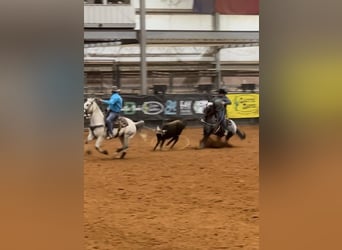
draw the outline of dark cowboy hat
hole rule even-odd
[[[227,94],[228,92],[223,88],[221,88],[215,91],[218,92],[220,94]]]
[[[112,88],[112,92],[120,92],[121,91],[117,86],[113,86]]]

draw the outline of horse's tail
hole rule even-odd
[[[135,125],[138,132],[139,131],[143,128],[145,123],[143,122],[145,121],[141,120],[136,122],[135,121]]]
[[[145,124],[143,120],[141,120],[136,122],[135,123],[136,129],[138,133],[138,134],[146,143],[147,138],[147,134],[141,131]]]
[[[244,140],[246,138],[246,134],[237,127],[236,123],[232,120],[231,119],[227,119],[228,125],[228,130],[232,132],[233,134],[237,134],[241,140]]]

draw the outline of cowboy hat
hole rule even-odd
[[[227,94],[228,92],[223,88],[221,88],[215,91],[218,92],[220,94]]]
[[[117,86],[113,86],[112,88],[112,92],[120,92],[121,91]]]

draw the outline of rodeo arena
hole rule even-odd
[[[84,0],[84,207],[85,249],[113,250],[160,249],[166,250],[219,249],[259,249],[259,86],[259,0]],[[108,138],[106,118],[108,114],[108,101],[114,92],[120,96],[123,102],[119,116],[113,125],[113,138]],[[221,101],[226,98],[231,101],[226,105]]]

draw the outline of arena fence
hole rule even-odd
[[[122,94],[124,102],[122,111],[122,115],[130,118],[135,121],[140,120],[144,120],[147,126],[153,126],[156,124],[160,124],[164,121],[179,119],[186,120],[189,125],[201,125],[200,120],[203,115],[203,110],[212,97],[212,95],[202,93],[204,94],[170,94],[150,95]],[[228,110],[229,117],[240,123],[257,123],[259,116],[259,93],[231,93],[227,96],[232,100],[232,105],[229,105]],[[103,95],[97,95],[96,98],[109,99],[110,95],[105,94]],[[106,105],[100,104],[101,109],[105,112],[106,108]],[[88,120],[85,120],[84,126],[87,128]],[[90,97],[85,94],[85,98]]]

